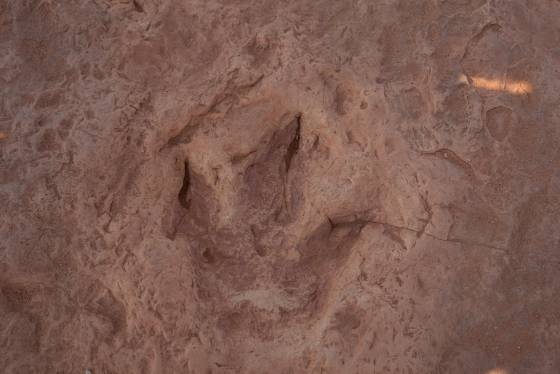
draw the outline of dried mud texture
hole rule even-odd
[[[560,2],[551,0],[299,1],[273,0],[0,0],[0,372],[5,373],[111,374],[236,373],[452,373],[509,374],[560,373]]]

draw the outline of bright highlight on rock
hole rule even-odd
[[[466,75],[462,74],[458,81],[465,83],[473,85],[474,87],[483,89],[487,90],[498,91],[502,91],[507,92],[511,94],[520,95],[531,93],[533,90],[532,84],[526,81],[519,81],[504,79],[494,79],[477,76],[467,77]]]

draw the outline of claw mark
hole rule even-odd
[[[178,200],[181,206],[186,210],[190,207],[190,197],[189,195],[191,182],[189,162],[188,160],[184,160],[184,171],[183,182],[181,188],[178,193]],[[168,236],[169,239],[174,240],[177,234],[179,228],[183,223],[188,215],[188,212],[183,212],[176,222],[174,223],[173,228]]]
[[[330,226],[330,232],[332,233],[335,229],[343,227],[348,227],[352,229],[356,229],[359,232],[369,223],[368,220],[358,218],[357,216],[353,216],[349,219],[346,217],[342,217],[338,219],[334,219],[327,216],[327,219]]]
[[[180,203],[183,208],[188,209],[189,205],[190,205],[190,201],[188,198],[188,194],[190,187],[190,172],[189,163],[187,159],[184,163],[184,172],[183,183],[180,190],[178,194],[178,199]]]
[[[230,162],[234,165],[239,163],[251,155],[257,152],[255,151],[257,150],[253,150],[247,153],[242,153],[236,154],[231,157]]]
[[[258,85],[263,79],[265,75],[260,75],[257,79],[250,83],[234,87],[231,87],[231,82],[228,83],[224,91],[214,97],[211,103],[202,113],[192,116],[184,127],[180,130],[178,134],[169,139],[166,144],[160,148],[160,152],[167,148],[181,144],[185,144],[190,142],[202,124],[205,117],[215,112],[219,105],[225,102],[235,102],[239,99],[239,96],[245,94]]]
[[[330,216],[327,215],[326,217],[329,225],[329,235],[334,230],[336,226],[334,225],[336,225],[330,217]]]
[[[133,4],[136,11],[139,12],[143,13],[144,12],[144,8],[142,6],[137,0],[133,0]]]
[[[407,246],[405,242],[399,234],[399,230],[396,229],[390,225],[383,225],[383,233],[391,240],[398,244],[402,249],[407,250]]]
[[[426,219],[421,219],[421,220],[424,224],[420,231],[420,233],[416,235],[419,237],[424,234],[427,227],[430,223],[433,217],[433,211],[431,207],[426,198],[422,195],[420,195],[420,198],[422,202],[423,206],[424,209],[428,216],[428,218]]]
[[[300,144],[301,119],[301,114],[297,114],[295,119],[296,123],[296,126],[293,138],[288,147],[285,158],[286,172],[288,172],[290,168],[292,160],[296,153],[298,152]]]
[[[254,225],[250,225],[250,231],[253,239],[254,249],[257,254],[261,257],[263,257],[267,255],[267,253],[266,249],[261,246],[259,242],[259,235],[257,232],[257,230]]]
[[[292,138],[286,150],[286,153],[284,157],[285,165],[284,185],[283,190],[283,212],[289,212],[289,203],[288,205],[289,197],[289,173],[293,159],[297,153],[299,149],[300,145],[301,131],[301,113],[297,113],[295,119],[290,123],[289,127],[294,126],[295,121],[295,127]]]

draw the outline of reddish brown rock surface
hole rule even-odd
[[[0,0],[0,373],[114,374],[235,373],[443,373],[517,374],[560,373],[560,2],[551,0],[301,1],[171,0]]]

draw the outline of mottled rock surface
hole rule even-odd
[[[250,0],[0,0],[0,361],[1,373],[115,374],[234,373],[407,373],[558,374],[560,368],[560,2],[551,0]]]

